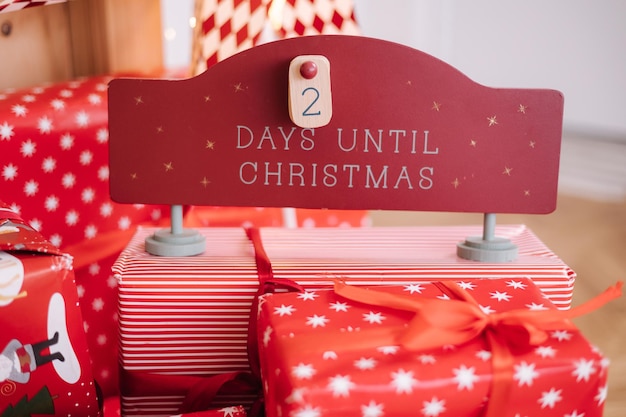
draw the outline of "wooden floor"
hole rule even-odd
[[[626,202],[599,202],[566,195],[559,197],[557,211],[548,215],[498,215],[497,224],[527,224],[537,236],[569,265],[577,274],[574,293],[574,305],[578,305],[598,294],[619,280],[626,281]],[[604,417],[623,417],[626,413],[626,295],[601,309],[575,321],[582,333],[610,359],[608,396],[605,406]],[[482,214],[437,213],[374,212],[372,216],[373,224],[379,226],[482,224]]]

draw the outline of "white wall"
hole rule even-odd
[[[495,87],[554,88],[565,94],[565,129],[626,139],[626,0],[354,0],[357,18],[364,35],[401,43],[427,52],[451,64],[479,83]],[[164,41],[166,65],[177,68],[189,64],[191,50],[191,31],[187,22],[193,11],[193,0],[162,0],[165,32],[169,27],[175,31],[176,37]]]
[[[479,83],[496,87],[555,88],[565,94],[565,129],[626,139],[626,0],[529,0],[521,1],[499,0],[355,0],[357,17],[364,35],[385,39],[408,45],[433,55],[451,64]]]

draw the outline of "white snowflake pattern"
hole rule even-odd
[[[108,340],[108,338],[106,334],[99,334],[96,339],[96,341],[98,345],[103,346],[107,344]]]
[[[154,221],[158,221],[162,216],[161,210],[159,209],[153,209],[150,214],[151,219]]]
[[[71,90],[67,89],[64,89],[59,92],[59,96],[63,97],[64,98],[69,98],[73,96],[74,94]]]
[[[38,128],[40,133],[43,134],[48,134],[52,131],[53,127],[52,120],[45,116],[38,120]]]
[[[491,306],[487,306],[479,305],[479,307],[484,314],[492,314],[496,312]]]
[[[12,106],[11,110],[16,117],[23,117],[27,114],[28,110],[27,109],[24,105],[18,104]]]
[[[54,99],[50,102],[50,106],[55,110],[60,111],[58,110],[63,110],[65,107],[65,103],[63,100],[56,98],[58,99]]]
[[[380,312],[374,312],[370,311],[369,313],[365,314],[363,314],[363,320],[371,324],[382,324],[382,321],[386,319]]]
[[[423,401],[423,407],[421,411],[424,416],[431,417],[437,417],[446,410],[445,405],[445,400],[440,400],[436,397],[434,397],[429,401]]]
[[[361,405],[361,409],[362,417],[382,417],[384,414],[384,407],[383,403],[379,404],[374,401],[370,401],[367,405]]]
[[[39,219],[35,218],[34,218],[29,222],[32,228],[38,231],[41,231],[42,229],[42,223]]]
[[[337,312],[347,312],[349,307],[349,306],[347,303],[343,302],[331,302],[329,308]]]
[[[292,305],[287,305],[287,306],[283,304],[282,303],[280,307],[275,307],[274,310],[274,314],[276,314],[280,316],[291,315],[296,310],[294,306]]]
[[[402,394],[404,393],[409,394],[413,392],[413,388],[418,384],[418,380],[414,376],[413,371],[406,371],[403,369],[398,369],[398,371],[390,373],[392,378],[391,385],[395,390],[396,394]]]
[[[107,129],[103,128],[101,129],[99,129],[96,134],[96,138],[97,142],[103,144],[107,142],[109,137],[109,133]]]
[[[313,300],[319,296],[318,294],[317,294],[313,291],[304,291],[306,292],[302,292],[298,293],[297,298],[298,298],[305,301],[309,300]]]
[[[100,267],[98,263],[93,263],[89,265],[88,270],[88,271],[90,275],[95,276],[99,274],[101,268]]]
[[[461,281],[462,282],[457,282],[457,286],[458,284],[462,289],[467,290],[474,290],[476,286],[477,285],[471,282],[467,282]]]
[[[95,93],[92,93],[88,95],[87,99],[90,104],[95,105],[99,104],[103,101],[102,100],[101,96]]]
[[[503,301],[510,301],[511,296],[507,293],[505,292],[495,291],[489,294],[492,299],[496,299],[498,302]]]
[[[359,359],[354,361],[354,366],[359,369],[362,370],[367,370],[374,369],[377,363],[376,359],[370,358],[362,357]]]
[[[93,153],[90,151],[86,150],[80,153],[79,160],[81,164],[81,165],[85,166],[89,165],[92,162],[93,158]]]
[[[113,289],[117,287],[118,285],[118,280],[113,275],[109,275],[108,279],[107,280],[107,285],[108,287]]]
[[[109,167],[107,166],[101,166],[98,170],[98,171],[97,175],[99,180],[104,181],[108,180],[109,176]]]
[[[483,361],[485,362],[490,360],[492,356],[492,353],[489,351],[485,350],[481,350],[476,353],[476,357],[477,357]]]
[[[506,285],[514,289],[525,289],[527,285],[520,281],[517,281],[511,280],[507,282],[506,281]]]
[[[28,196],[34,196],[38,191],[38,183],[34,180],[30,180],[25,183],[24,188],[24,193]]]
[[[29,139],[22,143],[20,150],[21,154],[25,157],[32,157],[36,151],[36,143]]]
[[[321,416],[321,412],[319,408],[318,407],[314,407],[310,405],[307,405],[293,412],[292,416],[295,417],[319,417]]]
[[[598,402],[598,406],[602,405],[605,401],[607,397],[608,391],[608,387],[609,386],[606,385],[599,387],[598,391],[594,399]]]
[[[542,357],[542,358],[555,357],[557,351],[551,346],[538,346],[535,350],[535,354],[536,354]]]
[[[97,312],[99,312],[103,310],[105,304],[103,299],[99,297],[96,297],[92,302],[92,309]]]
[[[129,217],[127,216],[122,216],[118,221],[118,228],[121,230],[128,230],[130,227],[132,223]]]
[[[60,139],[59,144],[62,150],[68,150],[72,148],[74,144],[74,137],[68,133],[66,133],[62,135]]]
[[[551,409],[555,407],[556,403],[562,400],[562,395],[561,397],[562,390],[558,390],[552,387],[549,391],[542,392],[541,398],[537,401],[541,404],[542,409],[547,407],[551,408]]]
[[[421,364],[434,364],[436,363],[436,359],[433,355],[427,354],[420,354],[418,358]]]
[[[50,212],[56,211],[59,206],[59,198],[54,195],[50,195],[45,199],[45,203],[44,204],[47,211]]]
[[[65,221],[68,226],[73,226],[77,224],[79,219],[79,214],[75,210],[71,210],[67,212],[65,217]]]
[[[14,134],[15,134],[13,130],[13,126],[8,124],[6,121],[1,124],[0,125],[0,140],[4,140],[9,141]]]
[[[533,311],[542,311],[550,309],[547,307],[542,303],[537,303],[533,302],[529,304],[524,305],[530,310]]]
[[[73,188],[76,182],[76,178],[74,174],[70,173],[67,173],[63,175],[62,180],[62,184],[64,188],[68,189]]]
[[[583,358],[573,363],[575,368],[571,375],[576,376],[576,381],[579,382],[582,380],[588,382],[591,376],[596,373],[597,369],[596,370],[595,364],[593,360],[588,360]]]
[[[474,383],[478,381],[479,377],[475,373],[475,367],[469,367],[462,365],[458,368],[452,370],[455,376],[454,379],[457,384],[457,390],[461,391],[465,389],[468,390],[472,390],[474,387]]]
[[[337,353],[333,351],[325,351],[324,353],[323,351],[322,358],[325,360],[336,360],[338,357]]]
[[[304,397],[305,389],[303,388],[295,388],[285,400],[286,404],[301,403],[304,401]]]
[[[42,165],[42,169],[45,173],[49,173],[53,172],[56,167],[56,160],[52,157],[47,157],[43,160]]]
[[[529,364],[524,361],[522,361],[519,365],[515,365],[514,370],[515,368],[514,380],[518,381],[518,386],[524,386],[522,385],[532,386],[535,378],[539,377],[539,373],[535,369],[536,365],[533,363]]]
[[[93,201],[95,197],[95,192],[93,188],[89,187],[83,190],[81,194],[81,199],[83,203],[87,204],[93,202]]]
[[[31,94],[28,94],[21,97],[22,101],[29,103],[35,102],[36,100],[35,96]]]
[[[75,120],[76,124],[80,127],[86,127],[89,123],[89,117],[88,113],[83,110],[80,110],[75,116]]]
[[[100,215],[103,217],[110,217],[112,213],[113,209],[113,207],[111,203],[109,202],[105,202],[107,203],[103,203],[100,207]]]
[[[416,293],[421,294],[424,289],[423,285],[419,283],[414,283],[404,286],[404,291],[406,291],[412,294]]]
[[[97,235],[98,230],[96,226],[92,224],[91,224],[87,226],[84,231],[84,235],[86,239],[92,239],[96,237]]]
[[[52,244],[57,248],[61,246],[62,242],[62,237],[58,234],[52,234],[49,239]]]
[[[316,372],[315,368],[310,364],[300,363],[292,368],[292,375],[299,379],[311,379]]]
[[[315,314],[312,316],[307,317],[307,319],[306,324],[311,326],[314,328],[321,327],[325,327],[326,323],[330,321],[331,320],[327,319],[324,315],[317,315]]]
[[[565,341],[569,341],[573,335],[566,330],[557,330],[551,333],[551,337],[558,340],[560,342]]]
[[[336,375],[336,376],[329,378],[329,383],[327,387],[332,393],[334,397],[349,397],[350,393],[350,390],[355,388],[356,384],[351,381],[350,375]]]
[[[392,345],[394,346],[383,346],[377,347],[377,350],[385,355],[392,355],[397,353],[399,349],[399,346],[398,346]]]
[[[10,181],[14,180],[17,176],[18,172],[18,170],[17,166],[16,166],[11,163],[8,163],[10,164],[4,166],[2,174],[4,178],[6,181]]]

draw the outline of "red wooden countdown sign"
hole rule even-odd
[[[563,95],[555,90],[489,88],[475,83],[454,68],[428,54],[397,44],[363,37],[319,36],[284,40],[255,47],[223,61],[196,77],[185,80],[115,79],[109,85],[110,172],[111,196],[117,202],[182,205],[251,206],[351,209],[387,209],[497,213],[549,213],[555,209],[563,111]],[[289,65],[293,58],[304,55],[321,55],[329,60],[332,91],[332,118],[324,127],[298,127],[290,120],[288,104]],[[313,90],[304,95],[312,101],[306,110],[319,115]]]

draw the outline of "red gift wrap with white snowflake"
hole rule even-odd
[[[92,374],[72,265],[72,258],[63,254],[16,214],[0,205],[0,321],[2,325],[0,333],[0,413],[3,417],[39,415],[78,415],[86,417],[95,417],[100,415],[96,388]]]
[[[567,318],[573,311],[558,311],[529,279],[471,279],[449,283],[417,283],[403,286],[359,287],[350,285],[347,277],[347,283],[337,282],[334,290],[325,290],[263,295],[259,302],[258,335],[267,416],[320,417],[368,416],[372,417],[413,415],[431,417],[495,416],[502,417],[536,416],[581,417],[601,416],[607,390],[607,360],[587,341]]]

